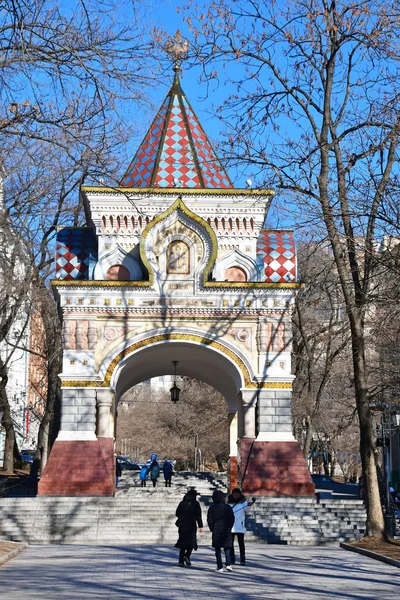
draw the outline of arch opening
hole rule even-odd
[[[116,403],[127,390],[143,381],[156,377],[173,374],[173,366],[172,361],[179,361],[178,370],[179,375],[200,380],[217,390],[226,400],[230,412],[236,412],[238,402],[237,397],[243,385],[242,375],[238,367],[226,356],[212,347],[194,343],[175,340],[166,340],[159,343],[155,343],[138,350],[121,361],[114,373],[112,383],[116,396]]]
[[[235,415],[240,415],[242,376],[238,366],[227,357],[212,347],[188,342],[166,340],[135,351],[119,363],[111,383],[115,390],[116,424],[116,448],[123,453],[130,454],[137,460],[141,461],[152,452],[177,460],[177,470],[198,469],[201,463],[220,471],[226,469],[231,447],[235,444],[239,432],[232,429],[232,420]],[[174,405],[171,400],[169,391],[173,381],[174,369],[172,361],[178,361],[177,372],[177,384],[181,389],[181,397],[178,404]],[[194,435],[198,435],[199,448],[198,463],[193,463]]]
[[[196,379],[177,376],[176,383],[180,390],[179,402],[174,405],[171,401],[170,391],[175,379],[173,375],[155,377],[145,381],[128,390],[120,399],[117,409],[115,433],[116,451],[130,458],[133,463],[142,464],[148,460],[152,453],[156,453],[163,463],[165,458],[175,461],[175,471],[226,471],[228,465],[230,448],[230,426],[234,415],[229,413],[225,398],[214,388]]]

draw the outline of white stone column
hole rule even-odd
[[[257,389],[241,389],[242,399],[242,410],[241,437],[250,438],[256,438],[256,420],[257,398]]]
[[[96,418],[96,390],[89,388],[62,388],[61,415],[61,427],[57,439],[61,441],[86,440],[96,440],[95,428]]]
[[[237,457],[237,452],[238,430],[238,413],[229,413],[229,420],[230,426],[229,424],[230,446],[230,453],[229,451],[230,456]]]
[[[111,415],[111,410],[113,403],[114,392],[109,388],[107,389],[97,389],[97,437],[108,438],[114,438]]]

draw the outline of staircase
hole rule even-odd
[[[255,505],[248,512],[247,516],[248,540],[274,544],[305,545],[314,545],[336,543],[358,539],[365,535],[366,512],[362,500],[331,500],[319,503],[313,498],[281,498],[263,497],[258,499]]]
[[[200,495],[209,498],[215,489],[220,489],[227,493],[227,488],[226,473],[215,473],[205,472],[195,473],[182,471],[172,477],[172,488],[164,488],[164,480],[161,474],[157,484],[156,490],[162,489],[169,492],[173,490],[180,500],[179,494],[183,496],[187,491],[191,487],[195,488]],[[124,471],[116,493],[116,498],[122,496],[133,495],[137,496],[137,487],[140,487],[139,473],[134,471]],[[152,489],[152,482],[148,479],[146,490]],[[144,491],[142,487],[140,491]]]
[[[198,492],[205,524],[207,511],[213,491],[218,488],[226,491],[226,476],[222,474],[200,473],[180,473],[173,478],[173,487],[165,488],[162,479],[154,490],[150,481],[145,488],[140,488],[138,473],[125,471],[115,497],[67,497],[5,498],[0,501],[0,538],[35,543],[135,544],[174,544],[177,539],[175,509],[189,487],[195,487]],[[249,509],[247,519],[248,533],[246,537],[248,541],[296,545],[336,543],[363,537],[365,524],[365,511],[361,501],[327,500],[318,504],[314,498],[285,498],[259,497],[255,505]],[[199,535],[199,544],[211,545],[211,536],[206,526],[204,533]]]

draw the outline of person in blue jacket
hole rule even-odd
[[[146,483],[148,474],[148,468],[147,466],[143,466],[141,469],[140,474],[141,487],[146,487]]]

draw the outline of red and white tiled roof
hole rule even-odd
[[[167,188],[171,187],[190,188],[234,188],[187,99],[180,85],[178,75],[176,71],[174,82],[143,141],[127,170],[121,182],[122,187],[138,187],[148,188],[152,187]]]
[[[66,227],[58,230],[56,244],[56,278],[63,280],[87,280],[92,278],[92,272],[97,261],[97,240],[91,228],[87,227]]]
[[[293,232],[288,230],[267,230],[263,229],[260,232],[257,244],[257,263],[262,275],[262,280],[268,283],[295,283],[297,280],[297,266],[296,253]]]

